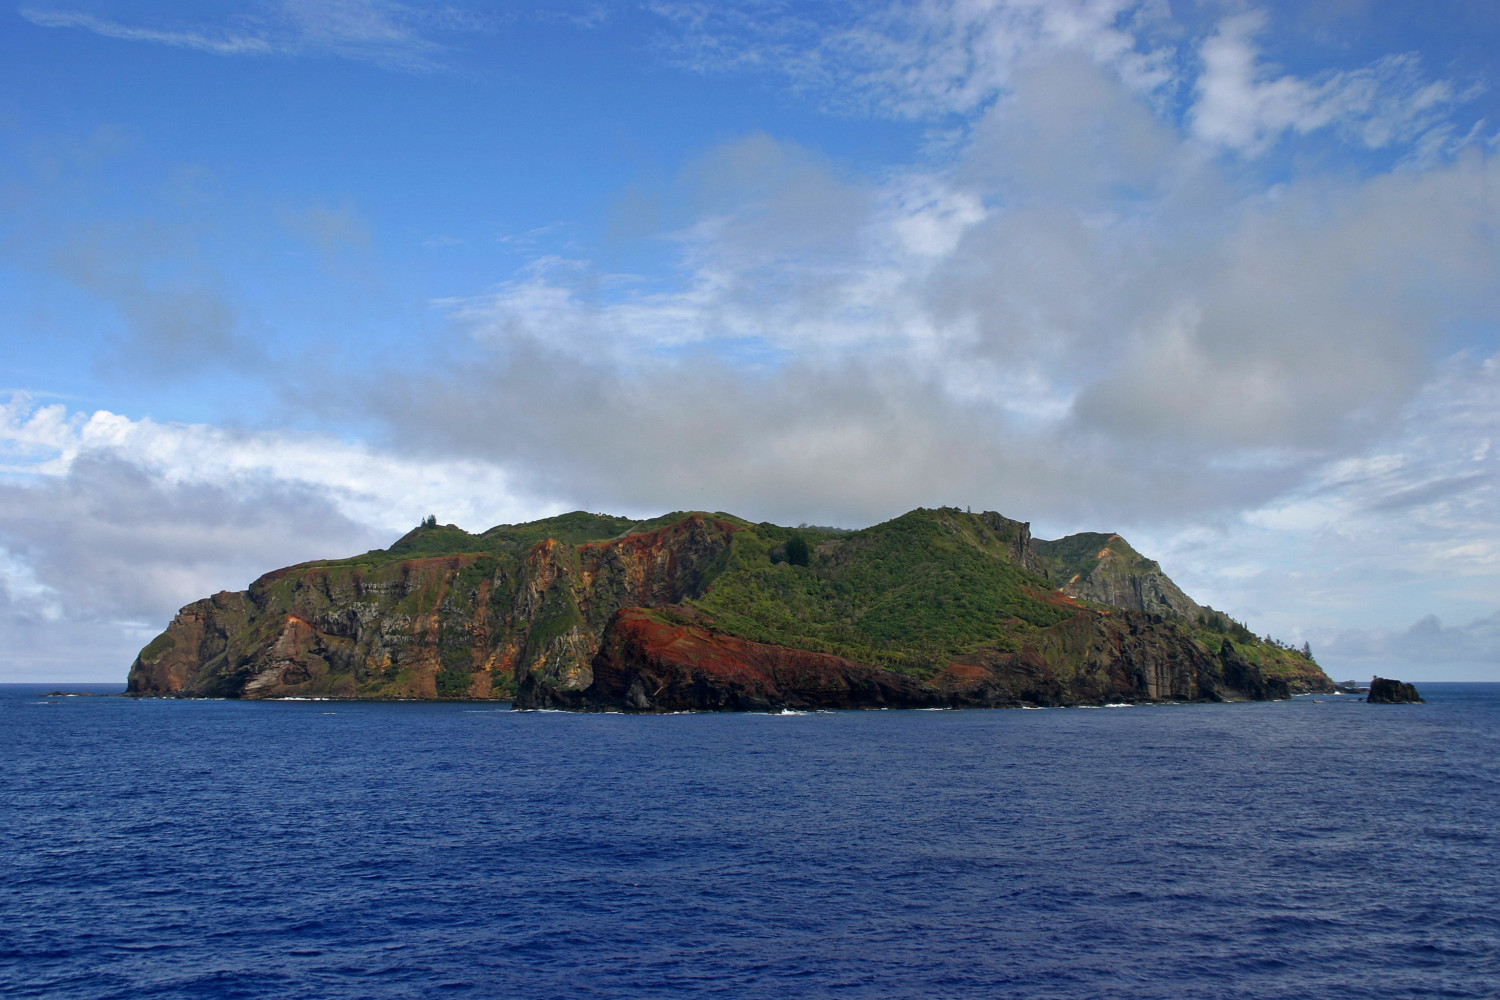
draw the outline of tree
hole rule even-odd
[[[794,533],[787,541],[785,547],[787,560],[789,564],[796,566],[807,566],[809,562],[809,548],[805,539],[799,534]]]
[[[437,520],[435,514],[429,514],[422,522],[422,527],[427,528],[432,528],[437,526]]]

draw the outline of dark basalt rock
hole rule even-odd
[[[1377,676],[1372,679],[1366,701],[1370,703],[1397,704],[1424,703],[1417,690],[1412,684],[1393,679],[1382,678]]]

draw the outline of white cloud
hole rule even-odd
[[[587,260],[546,257],[485,295],[441,303],[474,341],[451,369],[391,374],[366,392],[397,437],[445,453],[487,459],[537,475],[554,496],[608,497],[647,509],[679,507],[706,481],[717,505],[743,496],[755,515],[864,522],[923,502],[976,502],[1016,513],[1052,509],[1135,521],[1148,509],[1164,519],[1258,505],[1391,431],[1437,357],[1500,313],[1500,269],[1489,234],[1500,219],[1500,169],[1476,152],[1434,167],[1355,180],[1311,178],[1260,192],[1230,181],[1218,160],[1195,155],[1194,142],[1157,121],[1135,93],[1084,61],[1033,62],[979,124],[954,169],[895,172],[879,181],[847,176],[797,147],[756,135],[708,153],[681,183],[699,213],[666,237],[681,251],[675,281],[653,283],[600,271]]]
[[[1280,73],[1264,62],[1256,40],[1269,26],[1264,11],[1252,11],[1225,19],[1200,49],[1202,68],[1195,85],[1196,101],[1191,113],[1195,133],[1207,141],[1253,155],[1265,151],[1288,132],[1304,134],[1335,126],[1368,148],[1377,149],[1400,143],[1435,143],[1451,138],[1445,121],[1455,104],[1464,99],[1451,82],[1424,78],[1418,57],[1412,54],[1391,55],[1360,69],[1325,73],[1311,80]]]
[[[836,110],[920,118],[977,112],[1010,86],[1013,71],[1039,49],[1078,53],[1110,68],[1137,91],[1150,91],[1169,81],[1171,54],[1155,37],[1170,19],[1162,4],[1135,0],[929,0],[922,2],[820,9],[813,15],[790,5],[773,7],[701,3],[659,3],[654,7],[678,28],[669,51],[680,64],[701,72],[752,72],[782,75],[792,86]],[[820,18],[833,9],[833,25]]]
[[[1411,620],[1433,616],[1460,621],[1492,618],[1500,604],[1500,464],[1490,443],[1500,438],[1500,357],[1463,353],[1448,359],[1404,411],[1399,431],[1354,454],[1317,466],[1302,484],[1269,503],[1184,530],[1145,525],[1129,534],[1138,546],[1152,553],[1190,594],[1247,620],[1253,629],[1312,644],[1325,668],[1341,677],[1376,668],[1414,677],[1500,680],[1500,658],[1456,657],[1456,646],[1419,643],[1395,638]]]
[[[424,459],[320,434],[277,431],[234,430],[199,424],[165,424],[103,411],[71,412],[62,404],[37,405],[21,393],[0,405],[0,472],[24,485],[67,476],[81,457],[105,456],[142,468],[164,484],[226,485],[252,478],[300,486],[319,492],[344,518],[381,532],[403,532],[429,511],[474,530],[557,510],[556,501],[522,493],[507,472],[490,462]]]
[[[14,395],[0,407],[0,639],[7,644],[7,678],[113,679],[122,676],[129,656],[183,604],[221,589],[241,589],[263,572],[307,559],[340,557],[388,544],[430,511],[473,530],[557,513],[561,505],[517,494],[509,477],[491,463],[413,459],[320,435],[240,431],[130,419],[107,411],[72,413],[60,404],[40,406]],[[115,663],[91,660],[101,649],[115,650]]]
[[[1478,140],[1481,124],[1458,129],[1450,118],[1455,108],[1479,95],[1479,87],[1427,76],[1416,53],[1391,54],[1366,65],[1303,76],[1281,71],[1265,59],[1259,42],[1271,27],[1267,12],[1255,7],[1223,18],[1207,39],[1193,38],[1165,3],[1147,0],[918,0],[871,6],[800,8],[794,5],[659,3],[654,8],[676,27],[668,51],[680,65],[705,73],[750,73],[782,77],[793,90],[836,112],[928,120],[956,117],[969,121],[1014,90],[1017,76],[1037,61],[1062,56],[1094,64],[1161,111],[1170,112],[1184,94],[1192,97],[1186,114],[1195,135],[1210,144],[1256,157],[1288,134],[1305,135],[1327,129],[1366,149],[1406,148],[1410,162],[1426,164]]]
[[[209,52],[222,55],[269,54],[277,50],[269,39],[261,35],[226,31],[208,31],[189,29],[164,29],[128,25],[79,11],[66,11],[41,8],[23,7],[19,12],[24,19],[41,27],[58,28],[77,28],[107,37],[131,41],[143,41]]]
[[[438,31],[473,27],[474,20],[451,11],[435,11],[385,0],[291,0],[251,5],[246,12],[226,20],[203,18],[171,23],[152,18],[116,19],[84,11],[35,6],[21,8],[20,15],[40,27],[77,29],[120,40],[151,43],[227,56],[337,56],[410,72],[430,72],[447,67],[447,48],[431,36]]]

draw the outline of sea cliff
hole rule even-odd
[[[1118,535],[1086,534],[1053,541],[1032,539],[1028,524],[995,514],[923,508],[859,532],[756,524],[727,514],[679,513],[644,522],[580,512],[472,535],[453,526],[423,525],[390,547],[352,558],[302,564],[268,573],[242,592],[223,592],[190,604],[140,654],[129,672],[128,691],[135,695],[505,700],[518,706],[643,712],[746,709],[1051,705],[1266,699],[1333,687],[1306,655],[1254,636],[1228,617],[1194,602]]]

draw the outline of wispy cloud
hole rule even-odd
[[[372,63],[390,69],[412,72],[432,72],[448,68],[449,47],[436,39],[441,33],[472,30],[481,23],[479,18],[449,10],[435,11],[385,0],[289,0],[279,3],[263,3],[228,19],[203,18],[170,23],[151,17],[111,18],[85,11],[48,7],[22,7],[20,16],[41,27],[84,30],[109,38],[165,45],[228,56],[331,56]]]
[[[1332,130],[1356,146],[1371,149],[1407,148],[1424,162],[1475,140],[1477,133],[1452,121],[1454,110],[1480,93],[1478,86],[1429,76],[1415,53],[1393,54],[1366,65],[1304,77],[1281,71],[1265,59],[1259,43],[1271,24],[1265,11],[1254,8],[1223,18],[1206,37],[1185,28],[1165,5],[1144,0],[997,0],[991,4],[935,0],[877,5],[715,4],[659,2],[652,8],[674,27],[663,46],[677,64],[703,73],[746,73],[773,77],[832,111],[924,120],[974,116],[1013,91],[1016,75],[1038,60],[1069,53],[1101,67],[1157,107],[1184,116],[1194,136],[1254,158],[1286,136]]]
[[[731,4],[661,1],[652,8],[675,27],[664,48],[681,65],[702,72],[754,72],[781,77],[795,89],[836,110],[914,118],[975,113],[1008,89],[1013,72],[1039,48],[1077,52],[1112,68],[1135,89],[1149,91],[1171,80],[1171,50],[1161,44],[1160,30],[1167,24],[1158,5],[1130,0],[1004,0],[994,3],[932,2],[872,5],[831,4],[810,8],[788,3]]]
[[[230,30],[197,30],[188,28],[170,29],[131,25],[106,19],[84,12],[21,7],[19,13],[23,18],[41,27],[82,29],[106,37],[130,41],[142,41],[209,52],[222,55],[263,55],[276,53],[279,49],[265,34],[243,33]]]
[[[1427,625],[1408,636],[1402,629],[1416,619],[1438,616],[1447,621],[1488,618],[1500,604],[1500,431],[1500,357],[1465,352],[1448,359],[1405,410],[1397,430],[1359,451],[1311,468],[1304,482],[1256,509],[1165,536],[1142,535],[1146,546],[1194,596],[1248,618],[1254,628],[1312,643],[1325,667],[1344,676],[1377,667],[1383,657],[1392,671],[1401,663],[1416,676],[1454,676],[1443,656],[1475,666],[1481,661],[1457,656],[1462,638],[1446,625],[1423,653]]]
[[[123,321],[125,336],[116,340],[110,363],[153,378],[263,364],[263,349],[247,331],[243,313],[221,274],[201,260],[200,236],[190,227],[136,220],[100,222],[61,234],[44,258],[49,269],[114,310]]]

